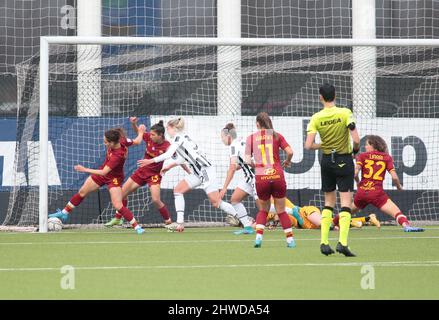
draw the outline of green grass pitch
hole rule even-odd
[[[262,248],[258,249],[253,248],[254,235],[232,235],[233,228],[187,228],[184,233],[170,233],[163,229],[148,229],[144,235],[137,235],[131,230],[64,231],[49,234],[0,233],[0,299],[245,299],[439,299],[439,227],[427,228],[425,233],[405,233],[398,227],[384,227],[380,230],[373,227],[366,227],[362,229],[350,229],[350,248],[357,254],[357,258],[347,258],[338,254],[326,257],[319,253],[319,242],[320,232],[316,230],[295,230],[297,249],[286,249],[282,230],[266,231]],[[61,268],[66,265],[74,266],[74,273],[61,274]],[[330,232],[331,244],[335,249],[338,232]],[[63,289],[61,283],[65,283],[68,275],[72,289]]]

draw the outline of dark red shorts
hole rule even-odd
[[[358,189],[355,195],[354,199],[354,203],[357,208],[362,209],[366,207],[366,206],[370,204],[378,208],[379,209],[386,204],[389,198],[387,194],[382,190],[368,190]]]
[[[135,183],[141,186],[148,184],[148,186],[159,184],[161,183],[162,177],[161,175],[157,173],[150,170],[146,170],[143,168],[138,168],[130,177]]]
[[[104,176],[96,175],[91,175],[92,180],[97,184],[100,186],[107,185],[107,188],[110,189],[116,187],[122,187],[123,182],[124,178],[122,177],[114,177],[108,178]]]
[[[275,198],[282,198],[286,197],[286,189],[287,191],[286,183],[284,179],[275,179],[277,180],[256,181],[256,191],[258,196],[260,200],[266,201],[270,200],[271,196]]]

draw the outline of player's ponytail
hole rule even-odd
[[[160,136],[164,137],[165,133],[164,123],[163,120],[160,120],[159,122],[155,124],[151,127],[151,131],[153,131]]]
[[[104,134],[105,137],[108,142],[116,143],[120,142],[119,141],[122,136],[123,129],[121,128],[114,128],[116,129],[111,129],[107,130]]]
[[[236,139],[237,135],[236,129],[233,123],[229,123],[222,129],[222,133],[227,136],[229,136],[233,139]]]
[[[185,123],[183,118],[181,117],[168,121],[167,125],[172,127],[176,129],[178,131],[180,131],[184,130]]]
[[[375,135],[368,135],[365,137],[367,142],[377,151],[385,153],[388,153],[388,149],[387,145],[385,141],[382,137]]]
[[[273,135],[276,139],[277,138],[277,134],[274,130],[272,122],[269,116],[266,112],[259,112],[256,118],[256,122],[259,124],[260,128],[265,129],[271,130],[273,131]]]

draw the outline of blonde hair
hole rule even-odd
[[[185,123],[183,118],[181,117],[168,121],[167,125],[172,127],[176,129],[178,131],[182,131],[184,129]]]

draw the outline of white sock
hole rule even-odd
[[[179,193],[174,193],[174,198],[175,206],[177,214],[177,218],[176,222],[180,224],[184,222],[184,218],[185,202],[183,194]]]
[[[224,201],[221,201],[219,208],[228,214],[229,214],[236,217],[238,214],[234,207],[229,203]]]
[[[292,242],[293,240],[293,236],[290,236],[286,238],[286,240],[288,244]],[[289,229],[284,229],[284,233],[287,234],[291,232],[292,234],[292,228],[287,228]]]
[[[136,223],[136,219],[134,217],[129,223],[132,225]],[[133,228],[136,230],[140,228],[140,225],[138,224]]]
[[[265,227],[265,225],[259,224],[257,224],[256,227],[256,231],[261,230],[262,230],[262,232],[264,231]],[[263,238],[263,234],[257,232],[256,235],[256,240],[261,240],[261,242]]]
[[[237,204],[232,204],[232,205],[234,208],[236,210],[238,219],[240,220],[244,227],[246,227],[251,226],[251,222],[248,216],[247,211],[245,207],[242,203],[235,203]]]

